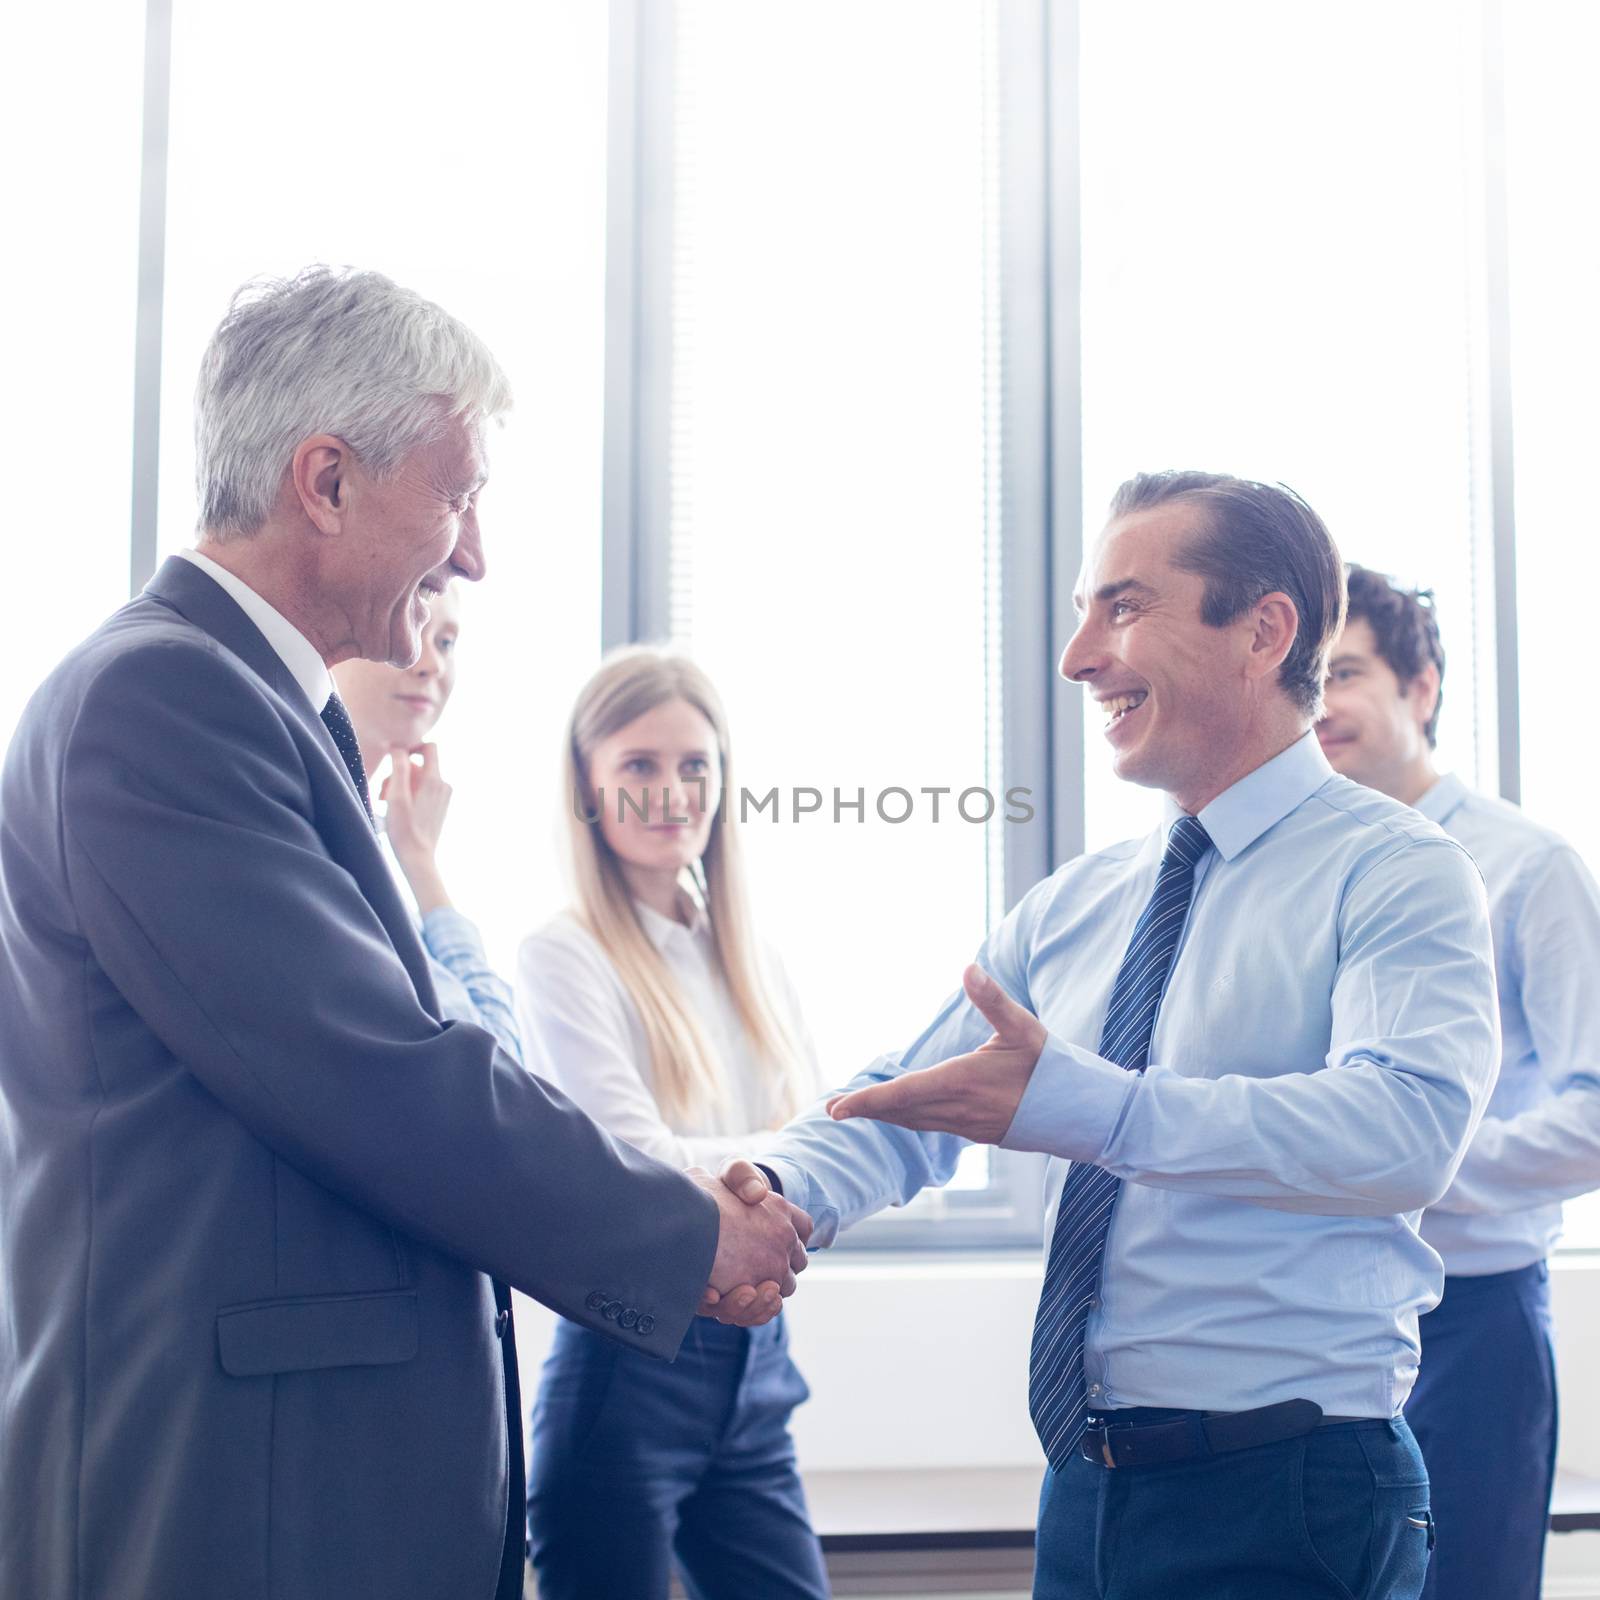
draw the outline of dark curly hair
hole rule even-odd
[[[1436,668],[1442,685],[1424,732],[1431,748],[1436,743],[1445,661],[1432,590],[1405,590],[1383,575],[1353,563],[1347,567],[1347,620],[1366,619],[1372,631],[1379,655],[1395,673],[1403,687],[1419,676],[1430,663]]]

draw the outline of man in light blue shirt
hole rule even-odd
[[[902,1056],[877,1061],[840,1098],[792,1123],[762,1162],[786,1195],[816,1218],[815,1245],[869,1213],[947,1179],[968,1140],[1053,1155],[1046,1269],[1030,1374],[1030,1406],[1050,1463],[1039,1508],[1037,1597],[1217,1600],[1226,1595],[1416,1597],[1432,1539],[1422,1459],[1400,1414],[1417,1371],[1417,1317],[1439,1298],[1442,1271],[1417,1231],[1419,1212],[1444,1192],[1491,1089],[1498,1053],[1492,950],[1482,881],[1464,850],[1411,810],[1332,773],[1310,728],[1320,708],[1327,648],[1343,620],[1343,569],[1321,520],[1289,491],[1211,474],[1141,475],[1121,488],[1079,585],[1080,623],[1060,665],[1102,708],[1117,774],[1170,795],[1169,821],[1151,836],[1071,861],[1028,894],[987,939],[964,986]],[[743,1162],[724,1173],[741,1194],[759,1188]]]
[[[1423,1217],[1422,1237],[1444,1259],[1444,1299],[1420,1323],[1423,1364],[1408,1411],[1429,1468],[1441,1541],[1424,1593],[1432,1600],[1537,1600],[1554,1474],[1557,1408],[1546,1258],[1560,1233],[1562,1200],[1600,1184],[1600,890],[1574,849],[1507,803],[1475,792],[1433,764],[1445,660],[1430,596],[1399,589],[1375,572],[1350,568],[1348,622],[1332,653],[1320,741],[1336,770],[1408,803],[1462,842],[1478,862],[1487,883],[1498,975],[1503,1058],[1497,1087],[1451,1187]]]

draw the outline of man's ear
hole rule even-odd
[[[336,536],[342,531],[349,510],[351,453],[344,441],[333,435],[319,434],[303,439],[294,451],[290,466],[291,484],[302,511],[315,527],[325,535]]]
[[[1426,665],[1407,683],[1404,693],[1410,703],[1419,728],[1425,728],[1437,711],[1441,687],[1441,678],[1437,667],[1431,662]]]
[[[1290,651],[1297,636],[1299,622],[1297,609],[1292,599],[1283,592],[1271,592],[1258,601],[1248,614],[1252,628],[1247,672],[1250,677],[1259,679],[1275,675]]]

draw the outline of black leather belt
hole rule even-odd
[[[1203,1456],[1221,1454],[1290,1439],[1310,1432],[1322,1425],[1368,1419],[1324,1415],[1316,1403],[1302,1399],[1293,1399],[1251,1410],[1229,1413],[1188,1412],[1170,1420],[1144,1424],[1116,1421],[1116,1413],[1092,1415],[1079,1447],[1084,1459],[1109,1468],[1165,1464]]]

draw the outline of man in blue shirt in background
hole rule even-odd
[[[1430,594],[1400,590],[1374,571],[1350,568],[1348,621],[1331,654],[1325,714],[1316,731],[1336,770],[1413,806],[1466,846],[1486,877],[1496,955],[1502,1037],[1501,1071],[1494,1095],[1450,1188],[1423,1216],[1422,1236],[1442,1257],[1446,1276],[1442,1303],[1421,1319],[1422,1369],[1407,1410],[1429,1468],[1440,1543],[1424,1592],[1432,1600],[1538,1600],[1555,1463],[1557,1407],[1546,1258],[1560,1233],[1561,1201],[1600,1184],[1600,890],[1574,849],[1507,802],[1470,791],[1458,776],[1439,774],[1434,759],[1445,660]]]
[[[1441,1294],[1440,1260],[1418,1236],[1418,1214],[1445,1192],[1492,1087],[1499,1051],[1492,950],[1483,884],[1466,851],[1414,811],[1332,772],[1315,737],[1329,646],[1343,622],[1344,574],[1328,531],[1304,501],[1282,489],[1206,473],[1163,473],[1123,484],[1079,583],[1080,622],[1059,667],[1099,704],[1118,776],[1168,793],[1170,816],[1152,835],[1071,861],[1030,892],[990,935],[959,992],[903,1055],[876,1061],[841,1097],[793,1122],[762,1161],[768,1177],[816,1220],[816,1246],[866,1214],[948,1179],[968,1141],[1052,1154],[1046,1267],[1030,1369],[1030,1407],[1049,1463],[1040,1504],[1035,1595],[1050,1600],[1221,1600],[1241,1596],[1415,1599],[1433,1535],[1424,1464],[1401,1413],[1417,1371],[1417,1319]],[[723,1178],[748,1199],[765,1188],[751,1163],[730,1163]]]

